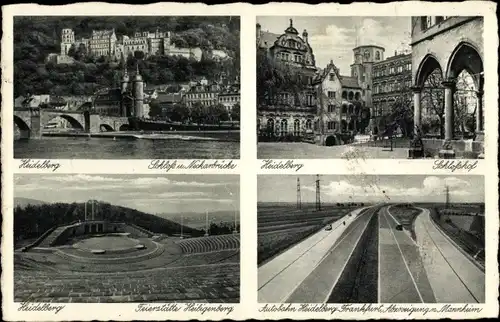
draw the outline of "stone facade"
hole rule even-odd
[[[218,84],[204,85],[200,83],[191,88],[184,96],[184,101],[187,107],[193,107],[196,103],[200,103],[204,106],[210,106],[217,105],[219,100],[218,99],[220,88]]]
[[[467,70],[472,76],[476,90],[478,105],[476,112],[476,130],[478,137],[482,137],[483,125],[483,90],[484,76],[483,63],[484,59],[483,36],[484,27],[482,17],[470,17],[462,16],[458,17],[440,16],[420,16],[412,18],[412,77],[414,88],[414,119],[416,127],[421,127],[422,110],[421,105],[421,96],[423,85],[430,73],[437,69],[441,72],[443,81],[445,105],[445,140],[455,140],[454,117],[454,93],[456,89],[456,78],[463,70]]]
[[[356,77],[347,76],[341,75],[339,70],[334,64],[332,60],[329,65],[312,81],[318,90],[318,110],[319,132],[325,138],[328,136],[357,130],[363,104],[362,95],[362,88],[358,83]]]
[[[371,112],[372,123],[371,124],[371,130],[373,134],[384,131],[386,125],[389,117],[392,111],[393,104],[397,101],[402,104],[412,105],[412,93],[411,89],[412,85],[411,79],[412,63],[412,55],[404,53],[395,53],[395,55],[379,62],[373,63],[372,85],[372,100],[373,106]]]
[[[268,136],[279,137],[293,136],[298,137],[313,135],[315,123],[318,127],[317,118],[317,93],[312,83],[317,71],[314,53],[308,42],[308,32],[304,30],[301,37],[293,25],[293,21],[291,19],[289,27],[280,35],[262,31],[260,24],[257,24],[257,48],[267,55],[272,61],[294,69],[307,84],[300,92],[296,93],[291,90],[277,93],[268,99],[265,103],[259,104],[258,108],[257,131],[264,133]]]
[[[119,40],[114,29],[108,30],[93,30],[90,38],[84,38],[76,39],[74,31],[67,28],[62,30],[61,36],[60,53],[58,54],[53,53],[48,55],[47,60],[58,64],[65,63],[69,64],[74,63],[74,59],[68,55],[70,48],[73,47],[78,48],[81,44],[86,48],[89,54],[97,56],[113,57],[115,59],[126,58],[128,55],[133,54],[137,51],[142,52],[147,56],[152,55],[180,56],[198,61],[202,59],[203,52],[201,48],[197,47],[191,48],[180,48],[175,46],[171,41],[171,33],[157,30],[153,32],[146,31],[142,32],[137,32],[131,37],[124,35]],[[212,54],[220,59],[228,58],[227,53],[221,50],[214,51]]]

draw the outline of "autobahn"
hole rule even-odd
[[[484,303],[485,271],[466,253],[457,246],[432,220],[427,209],[418,208],[420,212],[413,223],[413,235],[405,229],[391,213],[391,206],[379,205],[355,210],[334,223],[331,231],[322,230],[299,243],[259,268],[258,299],[260,303],[465,303]]]

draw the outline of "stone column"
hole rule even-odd
[[[483,97],[483,91],[478,91],[476,92],[477,100],[476,119],[476,132],[481,132],[484,130],[483,127],[483,105],[482,101]]]
[[[421,93],[422,89],[420,87],[414,86],[416,87],[412,87],[413,94],[414,110],[414,125],[415,133],[417,128],[421,129]]]
[[[445,88],[445,94],[444,92],[445,100],[445,140],[452,140],[454,136],[454,112],[453,95],[455,88],[456,82],[453,80],[442,81],[442,84]]]

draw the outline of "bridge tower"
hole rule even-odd
[[[129,84],[130,80],[126,66],[124,69],[124,73],[122,77],[121,84],[121,92],[122,94],[126,92],[128,89]]]
[[[316,178],[316,210],[321,210],[321,206],[320,189],[320,180],[319,173]]]
[[[41,122],[40,108],[38,107],[32,107],[34,108],[30,108],[30,129],[29,138],[40,139],[42,135],[41,131],[42,127]]]
[[[300,178],[297,178],[297,208],[300,209],[301,209],[301,193],[300,182]]]
[[[143,101],[144,93],[143,95],[144,87],[143,81],[142,77],[139,72],[138,63],[136,73],[133,84],[134,107],[134,112],[135,112],[133,116],[141,118],[141,116],[142,118],[144,113],[143,106]]]

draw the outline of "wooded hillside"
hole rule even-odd
[[[197,76],[204,76],[210,79],[216,79],[223,71],[231,80],[240,74],[240,22],[239,17],[200,16],[164,17],[149,16],[145,17],[85,17],[16,17],[14,21],[14,96],[33,94],[72,95],[91,95],[100,88],[114,86],[119,82],[120,73],[126,63],[133,70],[138,62],[145,84],[162,84],[173,81],[182,82],[191,80]],[[90,37],[92,30],[114,29],[119,40],[124,35],[132,36],[139,31],[171,31],[172,41],[177,47],[200,47],[204,53],[201,61],[190,60],[182,57],[156,56],[145,59],[140,55],[125,57],[119,61],[110,60],[104,57],[94,57],[75,51],[74,56],[77,61],[73,65],[45,63],[47,56],[51,53],[60,53],[61,30],[70,27],[75,33],[75,38]],[[214,49],[223,50],[232,58],[221,62],[213,60],[207,53]]]

